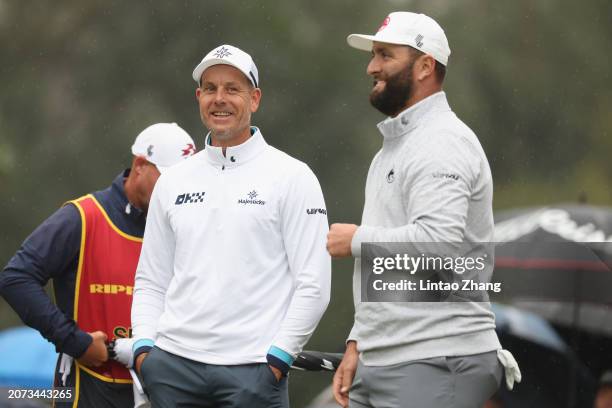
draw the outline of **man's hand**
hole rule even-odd
[[[349,390],[351,386],[357,369],[358,359],[357,343],[354,341],[349,341],[341,363],[335,373],[333,379],[333,394],[336,401],[339,404],[343,407],[347,407],[349,402]]]
[[[86,366],[93,367],[99,367],[108,360],[108,353],[107,348],[105,342],[107,340],[107,336],[104,332],[100,331],[96,331],[88,334],[93,338],[92,342],[89,346],[85,352],[78,360],[78,362]]]
[[[141,375],[140,368],[141,370],[141,366],[144,360],[148,355],[148,353],[146,352],[144,353],[139,354],[136,360],[134,365],[136,373],[139,375]]]
[[[278,383],[280,381],[282,377],[282,372],[277,368],[273,366],[269,365],[268,366],[269,368],[273,373]]]
[[[330,255],[337,258],[344,257],[352,256],[351,247],[351,241],[358,227],[356,224],[342,224],[336,223],[331,225],[327,238],[327,249]]]

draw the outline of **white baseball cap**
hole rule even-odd
[[[451,52],[444,31],[436,21],[426,15],[408,12],[393,12],[388,15],[383,22],[375,35],[352,34],[347,37],[347,41],[350,46],[359,49],[371,52],[374,41],[393,44],[408,45],[425,53],[430,55],[437,61],[446,66]]]
[[[167,168],[194,154],[196,150],[194,142],[187,132],[175,123],[158,123],[150,126],[143,130],[136,138],[131,150],[133,155],[145,157],[147,161],[152,163],[162,172]]]
[[[193,78],[199,85],[201,80],[202,75],[206,69],[214,65],[220,64],[224,64],[233,66],[241,71],[253,85],[254,87],[258,88],[259,86],[258,70],[250,55],[238,48],[228,44],[217,47],[208,53],[203,59],[195,68],[192,75]]]

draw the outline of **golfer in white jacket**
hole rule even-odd
[[[331,261],[325,247],[328,226],[324,199],[317,179],[308,166],[267,144],[260,130],[251,125],[251,115],[258,110],[261,97],[257,68],[249,55],[236,47],[223,45],[212,50],[193,71],[193,78],[198,84],[196,94],[203,123],[209,129],[205,149],[182,165],[168,171],[159,179],[150,204],[142,252],[136,275],[132,315],[136,369],[140,374],[154,407],[173,407],[180,403],[206,407],[288,407],[286,374],[293,360],[313,333],[329,302]]]

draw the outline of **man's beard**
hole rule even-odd
[[[406,105],[407,101],[411,97],[413,89],[413,80],[412,69],[415,62],[411,62],[406,68],[394,75],[386,78],[384,89],[380,92],[372,91],[369,98],[371,105],[384,114],[388,116],[393,117],[400,113]]]

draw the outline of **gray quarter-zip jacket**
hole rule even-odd
[[[388,365],[433,357],[469,355],[501,349],[495,330],[494,316],[488,302],[442,302],[438,303],[410,302],[361,302],[361,243],[374,242],[441,243],[487,243],[493,239],[492,195],[493,191],[491,171],[485,154],[475,134],[451,110],[443,92],[439,92],[410,107],[394,118],[388,118],[377,125],[383,136],[383,146],[374,158],[367,177],[362,222],[352,240],[352,254],[356,258],[353,282],[355,309],[355,321],[348,340],[356,340],[361,359],[365,365]],[[493,267],[489,267],[478,280],[485,281],[491,277]]]

